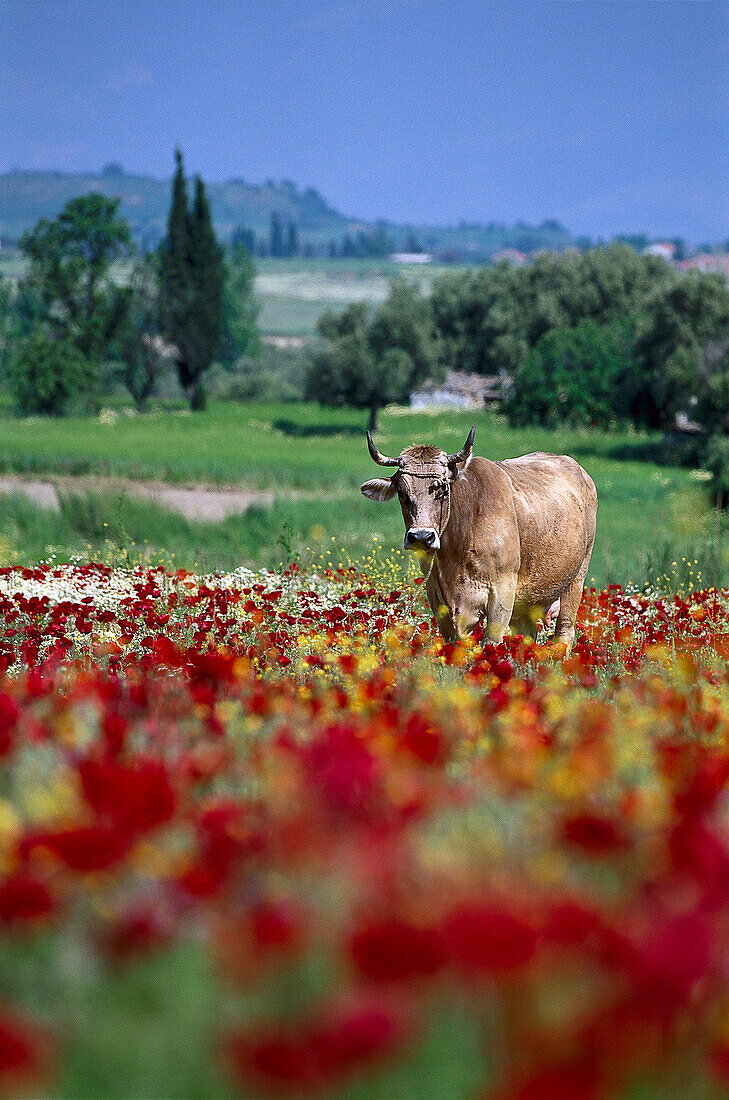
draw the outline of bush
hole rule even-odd
[[[190,406],[192,411],[198,411],[202,412],[206,410],[207,406],[207,393],[203,384],[200,380],[196,385],[192,393],[190,400]]]
[[[631,340],[627,324],[623,321],[601,326],[591,319],[571,328],[556,328],[544,334],[514,372],[512,385],[505,410],[512,425],[538,424],[552,428],[562,423],[606,428],[620,416],[629,414],[622,400],[623,382],[630,372],[633,364]]]
[[[263,401],[297,402],[303,399],[304,383],[308,360],[306,353],[297,348],[278,348],[263,344],[260,356],[254,358],[240,357],[231,371],[214,370],[210,379],[210,393],[220,399],[240,402]]]
[[[70,340],[54,337],[42,330],[38,330],[19,342],[9,364],[9,380],[18,410],[23,413],[59,416],[67,412],[70,404],[78,401],[87,392],[94,379],[94,368]]]
[[[723,436],[715,435],[708,441],[704,461],[705,468],[713,475],[709,486],[714,495],[717,508],[721,508],[729,503],[729,436]]]

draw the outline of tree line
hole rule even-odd
[[[118,214],[119,201],[95,192],[70,200],[55,219],[42,219],[18,244],[29,265],[15,292],[7,283],[0,283],[0,369],[20,412],[52,415],[97,409],[110,381],[122,382],[140,409],[156,391],[161,375],[172,367],[192,408],[205,407],[204,375],[215,361],[229,362],[257,350],[257,309],[253,296],[255,270],[249,253],[238,243],[225,254],[215,235],[204,183],[197,175],[190,198],[182,157],[178,149],[166,235],[156,252],[140,256],[133,246],[127,223]],[[104,373],[108,363],[115,365],[111,379]],[[119,277],[118,264],[126,264],[126,277]]]
[[[628,244],[614,244],[579,253],[543,254],[520,268],[503,263],[440,274],[426,296],[404,279],[393,281],[388,299],[376,308],[359,303],[322,315],[317,326],[318,340],[310,350],[300,395],[328,404],[368,409],[371,427],[384,404],[407,401],[415,387],[452,369],[500,378],[504,411],[513,425],[605,427],[622,424],[669,431],[682,422],[696,429],[699,458],[712,472],[718,499],[729,497],[729,288],[722,276],[677,271],[659,257],[638,255]],[[119,217],[117,200],[94,193],[71,200],[55,220],[43,219],[19,243],[29,265],[16,290],[0,281],[0,371],[21,412],[51,414],[98,408],[109,382],[109,365],[141,409],[156,391],[161,375],[173,369],[192,408],[205,405],[204,375],[215,361],[229,364],[258,350],[253,263],[244,238],[224,252],[214,233],[205,187],[198,176],[190,193],[179,151],[166,234],[157,251],[143,256],[134,251],[127,224]],[[276,234],[282,248],[288,232],[281,221]]]
[[[332,237],[326,242],[315,244],[310,241],[302,240],[297,223],[291,219],[285,220],[279,212],[274,210],[271,214],[268,233],[261,233],[250,227],[241,226],[230,236],[231,245],[242,245],[250,255],[265,258],[291,258],[299,256],[311,258],[316,256],[332,258],[385,258],[397,249],[396,243],[382,224],[378,224],[371,230],[345,231],[341,237]],[[421,242],[413,232],[409,232],[405,238],[404,251],[420,253],[424,251]]]
[[[677,271],[659,257],[639,255],[625,244],[612,244],[580,254],[544,254],[518,269],[505,263],[446,274],[436,279],[427,299],[406,283],[394,283],[389,300],[376,310],[354,305],[338,315],[327,313],[318,322],[319,343],[307,377],[307,395],[329,405],[348,404],[369,409],[371,426],[384,403],[406,400],[415,386],[450,369],[500,378],[504,396],[503,409],[512,425],[604,427],[623,425],[671,431],[682,425],[696,430],[695,455],[712,473],[719,502],[729,496],[729,288],[723,276]]]

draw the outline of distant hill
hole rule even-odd
[[[154,248],[165,232],[171,185],[170,181],[126,173],[120,165],[110,164],[99,173],[70,174],[52,171],[12,171],[0,175],[0,243],[13,243],[42,217],[55,217],[69,199],[93,190],[120,199],[120,213],[127,221],[138,244]],[[296,222],[301,243],[321,252],[333,240],[340,244],[345,235],[373,231],[374,224],[348,217],[336,210],[313,188],[299,189],[293,181],[283,181],[252,185],[236,179],[207,185],[217,231],[224,240],[241,228],[253,229],[258,235],[267,235],[272,211],[277,211],[284,221]],[[405,248],[413,236],[421,247],[446,259],[482,259],[507,246],[529,252],[537,248],[560,250],[577,243],[569,231],[553,220],[536,227],[520,223],[510,226],[498,224],[462,223],[455,227],[414,226],[380,223],[397,249]]]

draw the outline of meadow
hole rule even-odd
[[[274,259],[256,257],[256,297],[260,306],[259,325],[262,335],[291,336],[310,338],[315,334],[317,319],[327,309],[342,308],[351,302],[362,301],[374,304],[384,301],[387,296],[390,280],[397,277],[415,282],[426,294],[434,278],[446,270],[451,272],[458,270],[457,266],[427,265],[427,269],[393,263],[386,259],[318,259],[304,258]],[[0,252],[0,276],[14,282],[23,276],[27,265],[25,259],[16,252]],[[116,280],[124,283],[128,279],[129,263],[117,262],[113,269]]]
[[[599,532],[573,656],[566,660],[548,637],[444,645],[437,636],[411,561],[401,550],[403,522],[396,504],[375,505],[358,492],[373,470],[364,439],[365,414],[306,405],[213,403],[205,413],[158,407],[143,415],[117,405],[94,418],[0,420],[0,472],[59,482],[60,511],[39,508],[17,492],[0,496],[0,1096],[200,1098],[332,1097],[343,1100],[648,1100],[718,1100],[729,1088],[728,846],[724,794],[729,782],[729,602],[725,537],[705,498],[701,473],[650,461],[660,439],[626,432],[513,430],[495,413],[383,411],[376,442],[391,454],[417,439],[457,450],[476,419],[476,452],[498,459],[540,448],[572,454],[592,473],[600,493]],[[132,486],[148,482],[271,491],[274,501],[218,523],[191,520],[131,495]]]
[[[126,409],[98,418],[2,419],[0,434],[0,472],[25,476],[84,475],[83,488],[75,493],[67,481],[60,513],[45,512],[16,495],[4,497],[0,514],[0,552],[7,563],[29,563],[54,555],[61,561],[70,554],[99,557],[117,548],[151,561],[169,560],[181,567],[210,571],[243,565],[274,566],[294,555],[305,562],[331,554],[334,564],[366,558],[378,543],[387,550],[402,546],[402,519],[396,505],[377,505],[362,498],[358,486],[372,474],[364,437],[365,414],[349,410],[324,410],[308,404],[219,404],[202,413],[159,409],[139,416]],[[433,442],[456,451],[474,420],[477,424],[476,453],[499,459],[539,449],[574,455],[595,479],[599,494],[599,531],[590,574],[598,585],[630,580],[643,584],[680,568],[682,556],[703,571],[704,583],[727,583],[727,563],[721,529],[702,490],[701,473],[646,460],[659,439],[634,433],[511,429],[496,414],[444,410],[430,414],[394,409],[383,411],[377,441],[383,451],[394,453],[412,442]],[[108,486],[104,479],[111,476],[140,481],[151,479],[175,484],[236,486],[274,491],[274,506],[256,506],[221,523],[188,520]]]

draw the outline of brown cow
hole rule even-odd
[[[404,547],[417,553],[426,577],[427,597],[443,638],[450,641],[465,637],[485,618],[488,638],[499,642],[510,624],[520,633],[534,634],[536,621],[559,601],[555,638],[570,650],[574,640],[576,616],[595,538],[597,495],[592,479],[573,458],[539,452],[499,462],[472,456],[475,424],[462,450],[451,456],[433,446],[410,446],[396,459],[380,454],[367,431],[369,452],[376,463],[397,468],[392,477],[371,479],[360,487],[365,497],[381,502],[399,496],[406,527]]]

